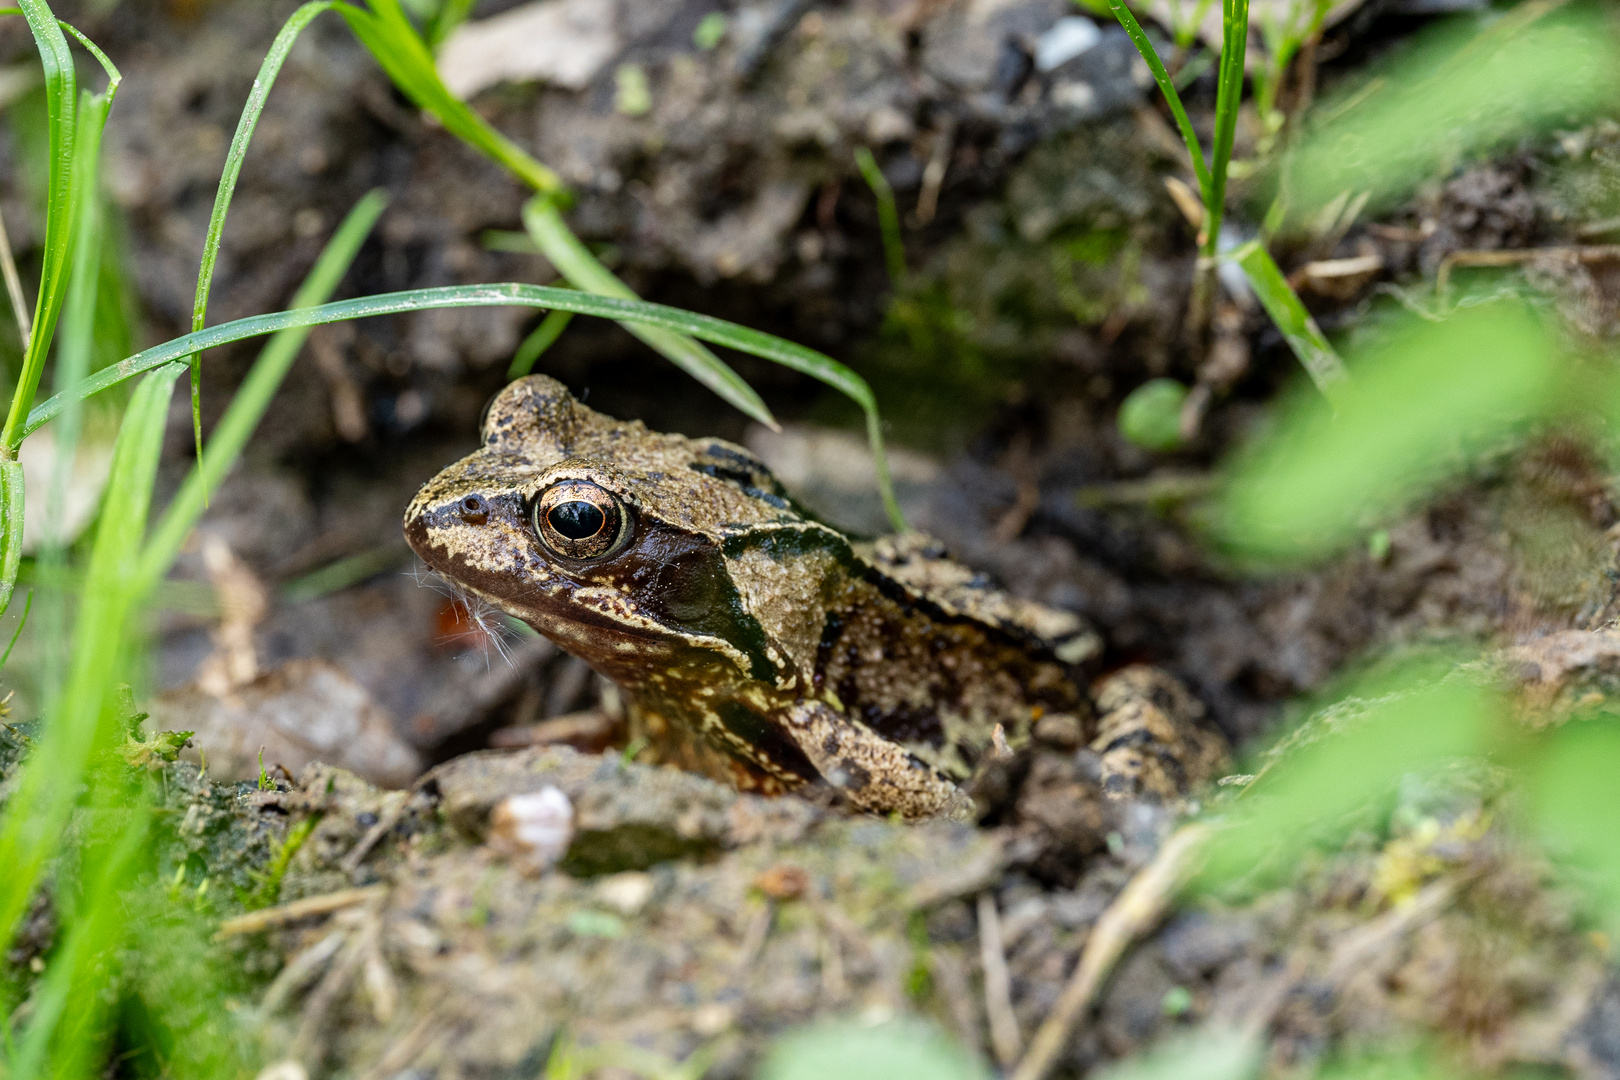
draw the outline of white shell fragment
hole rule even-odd
[[[1043,73],[1052,71],[1097,45],[1102,36],[1097,24],[1084,17],[1072,16],[1060,19],[1037,40],[1034,59],[1037,70]]]
[[[618,4],[605,0],[540,0],[489,18],[465,23],[447,39],[436,61],[441,78],[452,93],[464,99],[500,82],[544,82],[572,90],[582,90],[609,59],[619,51],[621,43],[615,25]]]
[[[548,868],[566,853],[574,835],[574,811],[568,796],[554,786],[548,785],[535,792],[511,796],[499,803],[492,812],[489,845],[493,850],[526,863],[536,870]]]

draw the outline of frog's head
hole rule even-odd
[[[764,464],[733,444],[649,432],[640,422],[620,422],[581,405],[553,378],[532,376],[512,382],[493,400],[483,424],[483,448],[438,474],[419,491],[405,515],[405,536],[416,553],[438,574],[532,626],[597,669],[627,685],[642,684],[679,665],[729,663],[746,678],[779,680],[785,669],[776,599],[757,569],[763,550],[800,585],[824,563],[802,553],[843,543],[842,537],[798,513]]]

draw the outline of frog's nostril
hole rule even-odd
[[[458,507],[460,515],[467,524],[480,525],[487,523],[489,513],[488,504],[482,496],[475,494],[464,496]]]

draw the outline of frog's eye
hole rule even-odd
[[[603,557],[616,549],[626,532],[627,515],[619,499],[596,484],[582,480],[565,480],[543,491],[535,502],[534,521],[536,529],[548,547],[563,557],[578,559],[594,559]]]

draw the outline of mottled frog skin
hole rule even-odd
[[[856,544],[796,505],[758,458],[730,443],[658,433],[593,412],[550,377],[530,376],[510,384],[492,403],[483,426],[483,448],[442,472],[421,489],[405,515],[405,537],[423,561],[457,586],[528,624],[625,689],[659,759],[732,781],[742,789],[774,794],[821,782],[835,787],[858,808],[912,818],[965,811],[961,787],[987,755],[1020,747],[1043,716],[1072,716],[1091,739],[1098,729],[1078,669],[1099,652],[1099,639],[1075,616],[1013,598],[947,558],[933,541],[914,535]],[[1117,740],[1140,756],[1141,739],[1133,728]]]

